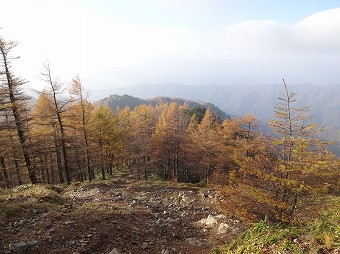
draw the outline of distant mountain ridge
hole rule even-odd
[[[196,106],[200,106],[206,108],[210,108],[214,112],[218,113],[222,119],[231,118],[226,113],[212,103],[198,102],[191,100],[184,99],[180,98],[175,98],[165,97],[159,96],[154,98],[144,99],[125,94],[121,95],[114,94],[107,97],[96,102],[96,104],[104,105],[108,105],[115,112],[118,106],[121,109],[128,106],[132,109],[142,104],[155,106],[161,102],[166,103],[170,103],[175,102],[180,105],[188,104],[189,107],[192,108]]]
[[[238,85],[226,86],[213,84],[209,85],[200,85],[194,86],[190,85],[168,84],[158,84],[154,85],[138,85],[126,87],[113,88],[109,90],[111,94],[121,95],[125,94],[144,99],[153,98],[160,96],[164,96],[174,98],[180,98],[197,101],[210,102],[229,114],[242,116],[248,114],[253,114],[264,122],[274,117],[273,108],[283,88],[282,84],[272,85]],[[309,84],[295,85],[290,86],[288,85],[291,92],[297,92],[297,106],[309,106],[316,122],[331,127],[340,126],[340,86],[318,86]]]

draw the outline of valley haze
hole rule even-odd
[[[142,84],[131,86],[117,87],[113,87],[109,89],[99,89],[91,91],[91,100],[98,100],[115,94],[122,95],[126,94],[144,99],[155,98],[153,97],[164,96],[175,98],[180,98],[212,103],[219,107],[226,112],[235,115],[239,115],[252,114],[265,120],[270,120],[273,116],[273,108],[283,88],[283,82],[272,85],[220,85],[216,84],[202,85],[164,84]],[[297,85],[289,85],[291,92],[298,92],[298,98],[297,105],[303,107],[310,106],[311,112],[320,124],[328,124],[333,125],[335,120],[332,113],[340,112],[340,102],[337,95],[339,86],[333,85],[320,86],[305,83]]]

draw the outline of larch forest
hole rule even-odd
[[[0,225],[5,226],[11,219],[11,213],[16,214],[16,209],[29,209],[20,205],[8,212],[11,202],[22,202],[14,198],[19,188],[58,188],[61,193],[69,188],[85,184],[105,183],[114,179],[119,172],[125,172],[140,185],[148,183],[163,186],[186,186],[205,190],[210,187],[226,199],[220,205],[220,210],[241,220],[245,226],[244,232],[232,239],[210,249],[214,253],[338,253],[340,246],[339,210],[334,213],[339,207],[339,159],[329,151],[329,143],[317,137],[324,130],[314,123],[308,107],[299,108],[294,105],[299,98],[283,80],[281,93],[274,108],[275,116],[269,123],[271,134],[262,133],[254,116],[250,115],[223,119],[209,108],[199,107],[190,108],[187,104],[167,103],[120,108],[113,112],[108,106],[89,102],[87,90],[80,77],[76,76],[67,84],[60,81],[47,61],[38,72],[46,87],[41,91],[36,91],[37,99],[33,101],[22,88],[28,82],[12,71],[18,58],[11,53],[18,43],[0,38],[1,59],[0,64],[0,193]],[[333,221],[324,218],[321,212],[329,209],[333,211]],[[29,253],[42,253],[37,246]],[[302,238],[311,233],[315,240]],[[319,221],[322,232],[314,229]],[[271,234],[278,237],[266,242]],[[258,237],[256,243],[251,242],[252,237]],[[149,253],[146,248],[137,253]],[[258,236],[259,232],[265,232],[266,236]],[[306,242],[314,248],[301,245]],[[8,247],[1,246],[0,253]],[[97,253],[93,250],[83,253]],[[320,248],[312,252],[316,245]],[[151,247],[150,243],[142,244]]]

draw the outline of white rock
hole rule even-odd
[[[24,224],[28,221],[26,219],[22,219],[16,224],[19,226],[25,225]]]
[[[114,248],[111,250],[112,251],[107,254],[120,254],[120,252],[115,248]]]
[[[218,234],[223,234],[227,233],[228,230],[230,226],[226,223],[220,223],[220,225],[218,227]]]
[[[71,220],[67,221],[66,222],[65,220],[64,225],[71,225],[75,224],[75,222]]]
[[[147,249],[149,247],[148,243],[144,242],[143,241],[142,248],[143,250]]]
[[[185,240],[185,242],[193,246],[197,246],[200,247],[204,245],[204,242],[198,239],[194,238],[189,238]]]
[[[163,249],[161,252],[161,254],[170,254],[170,251],[167,249]]]
[[[201,219],[198,223],[202,225],[203,226],[209,227],[210,228],[214,227],[215,224],[217,224],[217,221],[214,216],[210,215],[207,216],[209,217]]]
[[[38,243],[38,241],[36,240],[31,240],[33,241],[29,241],[28,243],[30,246],[31,247],[35,247]]]
[[[218,214],[220,215],[215,216],[215,218],[220,219],[225,219],[226,217],[226,216],[222,214]]]

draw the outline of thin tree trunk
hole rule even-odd
[[[19,160],[14,157],[14,161],[16,172],[17,177],[18,185],[22,185],[22,181],[21,176],[20,169],[18,161]]]
[[[54,173],[55,175],[54,170],[54,162],[53,158],[52,153],[50,153],[50,157],[51,171],[52,184],[55,184],[55,179],[54,176],[55,178]]]
[[[22,182],[20,169],[17,157],[16,151],[14,147],[14,143],[12,135],[10,133],[9,137],[10,135],[11,146],[12,154],[15,167],[17,177],[18,185],[22,185]],[[6,118],[7,120],[7,116],[6,114]]]
[[[45,170],[42,166],[40,170],[41,172],[42,182],[45,183],[46,183],[45,172]],[[40,166],[44,161],[43,156],[41,156],[39,160],[40,160]]]
[[[47,182],[48,184],[52,183],[50,181],[50,176],[49,172],[48,163],[47,153],[45,153],[44,156],[44,163],[46,170]]]
[[[78,166],[78,181],[82,181],[82,182],[84,181],[83,176],[83,167],[82,163],[80,159],[78,148],[76,145],[75,149],[76,153],[76,157]]]
[[[11,74],[10,73],[7,61],[7,55],[4,51],[4,47],[0,46],[1,53],[2,53],[5,71],[7,82],[9,97],[10,99],[12,112],[14,117],[17,131],[20,142],[21,147],[25,162],[28,172],[28,174],[32,184],[36,184],[38,182],[37,181],[34,168],[32,166],[30,158],[28,151],[24,129],[22,125],[22,120],[19,111],[17,107],[17,99],[14,94],[14,85]]]
[[[113,166],[114,156],[111,152],[111,155],[110,159],[111,157],[110,162],[110,169],[109,174],[112,175],[113,173]]]
[[[89,149],[88,138],[86,126],[85,111],[85,109],[82,96],[81,94],[81,100],[82,114],[82,118],[83,132],[85,144],[86,162],[87,169],[88,173],[88,176],[90,181],[93,179],[94,175],[94,174],[92,171],[90,163],[90,156]]]
[[[62,152],[64,164],[64,168],[66,176],[67,183],[70,184],[71,182],[69,171],[69,169],[67,153],[65,138],[65,134],[64,127],[61,115],[61,110],[58,104],[57,95],[58,91],[55,89],[57,89],[54,84],[52,80],[49,64],[47,67],[47,74],[48,81],[51,87],[53,95],[53,100],[56,112],[57,119],[60,133],[61,135],[61,140]]]
[[[65,182],[63,174],[62,165],[62,164],[60,156],[59,148],[57,142],[56,137],[54,137],[55,147],[57,161],[57,165],[59,178],[60,183],[64,183]]]
[[[6,188],[10,188],[10,183],[8,174],[5,163],[4,158],[2,155],[0,158],[0,164],[2,168],[4,176]]]

